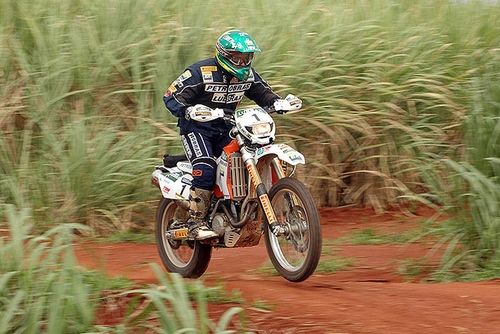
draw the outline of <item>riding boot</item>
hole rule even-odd
[[[188,237],[198,240],[202,240],[211,238],[219,236],[213,231],[209,228],[205,220],[205,216],[206,216],[209,208],[211,195],[212,191],[196,188],[191,191],[190,202],[190,207],[189,211],[190,217],[188,221]]]

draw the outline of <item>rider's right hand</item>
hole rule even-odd
[[[224,117],[224,111],[219,108],[213,109],[207,106],[201,104],[197,104],[187,108],[185,114],[185,118],[188,120],[200,122],[208,122],[220,118]]]
[[[205,114],[206,115],[210,115],[212,110],[210,107],[200,104],[196,104],[196,105],[188,107],[185,113],[185,118],[188,120],[192,120],[190,119],[196,120],[196,118]]]

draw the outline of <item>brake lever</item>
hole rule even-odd
[[[226,108],[222,108],[224,115],[222,119],[223,119],[226,124],[233,125],[233,126],[235,125],[234,116],[234,110]]]
[[[224,116],[223,119],[225,123],[233,126],[236,124],[233,118],[232,117]]]
[[[272,104],[271,106],[263,107],[263,108],[267,113],[272,114],[277,112],[274,106]]]

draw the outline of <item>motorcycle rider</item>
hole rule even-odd
[[[220,118],[209,122],[197,122],[192,118],[198,113],[217,108],[235,110],[244,96],[254,101],[261,107],[267,107],[284,102],[259,75],[251,65],[255,53],[261,51],[254,39],[248,34],[239,30],[230,30],[225,32],[217,39],[215,57],[202,60],[189,66],[168,88],[163,97],[166,107],[174,116],[178,117],[177,125],[180,129],[181,140],[187,157],[192,165],[192,174],[193,178],[190,202],[188,225],[188,237],[200,240],[216,237],[218,235],[208,227],[204,219],[208,211],[216,174],[216,160],[221,154],[223,149],[231,140],[229,133],[231,126],[227,124]],[[297,100],[285,100],[289,104],[299,103],[300,99],[293,97]]]

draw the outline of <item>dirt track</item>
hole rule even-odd
[[[260,300],[273,307],[271,313],[250,309],[247,313],[251,322],[250,330],[259,333],[465,333],[500,333],[500,281],[473,283],[443,283],[437,284],[409,283],[396,272],[401,260],[420,257],[426,254],[430,246],[425,244],[381,245],[343,245],[332,248],[336,255],[355,259],[351,267],[333,274],[316,274],[302,284],[291,283],[277,276],[264,275],[256,270],[268,262],[262,239],[261,245],[251,248],[214,250],[211,263],[203,279],[207,286],[222,281],[228,290],[239,289],[250,306],[253,301]],[[160,262],[155,245],[122,243],[118,244],[94,244],[90,247],[78,247],[77,256],[83,265],[100,268],[110,275],[122,275],[139,282],[156,282],[155,277],[149,267],[150,262]],[[369,228],[386,233],[395,233],[413,228],[416,222],[425,218],[430,213],[422,211],[419,216],[409,219],[397,214],[374,215],[372,211],[357,209],[321,209],[323,238],[327,241],[356,230]]]

